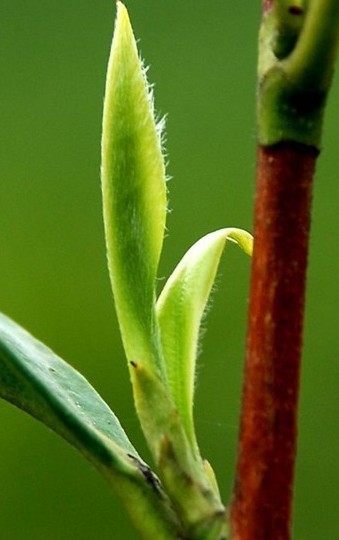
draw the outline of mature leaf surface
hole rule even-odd
[[[252,245],[252,236],[244,230],[233,228],[228,228],[213,232],[203,237],[190,248],[178,265],[166,283],[157,303],[157,312],[161,333],[161,337],[169,384],[174,400],[186,429],[186,432],[194,448],[196,444],[193,421],[193,404],[196,360],[200,325],[212,287],[214,283],[221,255],[227,240],[235,242],[247,253],[251,255]]]
[[[6,316],[0,313],[0,397],[12,403],[30,414],[51,428],[74,446],[100,470],[123,499],[133,520],[145,538],[154,537],[171,540],[178,531],[175,517],[158,480],[149,468],[141,459],[126,435],[115,415],[85,378],[60,358],[51,350]]]
[[[166,181],[164,159],[161,147],[161,126],[155,123],[152,94],[147,82],[144,68],[139,56],[126,8],[118,1],[118,11],[108,68],[103,119],[102,154],[102,181],[104,216],[109,269],[118,317],[127,357],[131,361],[155,366],[164,375],[157,339],[157,331],[155,315],[155,281],[163,241],[166,215]]]
[[[108,465],[114,458],[114,447],[118,451],[138,457],[137,452],[129,441],[118,420],[108,406],[84,377],[47,347],[6,316],[0,313],[0,396],[26,411],[46,424],[84,452],[91,452],[100,460],[107,460]]]

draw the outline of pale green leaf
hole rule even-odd
[[[220,499],[220,495],[210,474],[200,456],[193,452],[178,411],[175,407],[163,381],[146,367],[135,364],[133,367],[132,376],[139,416],[148,434],[152,452],[155,457],[162,482],[184,527],[188,539],[208,539],[206,530],[222,530],[227,524],[227,517],[225,508]],[[210,538],[224,538],[216,535]]]
[[[5,315],[0,314],[0,397],[12,403],[30,414],[55,431],[75,447],[99,469],[122,498],[135,524],[145,538],[155,537],[170,540],[178,530],[174,514],[157,478],[142,460],[130,442],[115,415],[83,376]]]
[[[195,449],[196,444],[193,421],[193,404],[196,361],[200,324],[216,275],[220,259],[226,240],[236,242],[246,253],[251,254],[252,246],[252,236],[243,230],[234,228],[228,228],[213,232],[203,237],[190,248],[178,265],[166,283],[157,303],[157,313],[160,326],[162,346],[167,369],[168,381],[174,400],[186,429],[186,433]]]
[[[163,370],[157,340],[157,328],[155,322],[155,281],[164,235],[166,212],[166,182],[164,159],[161,146],[160,126],[156,124],[151,90],[146,80],[145,70],[139,56],[126,8],[118,1],[116,24],[108,68],[103,119],[102,154],[102,185],[105,229],[109,268],[121,332],[128,360],[157,365],[158,371]]]
[[[173,417],[177,413],[167,385],[166,373],[160,343],[156,313],[155,290],[157,270],[164,234],[166,211],[166,199],[165,170],[159,130],[154,119],[153,102],[125,7],[119,1],[117,17],[107,76],[103,126],[102,153],[102,177],[105,229],[110,274],[121,332],[129,365],[136,408],[145,436],[161,473],[159,448],[166,433],[180,454],[183,447],[190,449],[185,431],[178,418],[176,434],[172,431]],[[205,474],[201,464],[197,465],[192,457],[187,469],[199,469]],[[143,378],[134,375],[147,372],[147,379],[151,384],[142,384]],[[171,487],[165,484],[166,489],[172,497]]]

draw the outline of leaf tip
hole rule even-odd
[[[126,7],[120,0],[116,0],[117,12],[117,22],[122,25],[126,25],[131,26],[129,17],[128,12]]]

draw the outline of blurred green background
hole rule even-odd
[[[134,414],[126,367],[117,327],[106,268],[99,181],[101,116],[106,66],[111,39],[115,9],[113,0],[89,1],[1,0],[0,5],[0,265],[1,310],[17,320],[83,373],[114,409],[129,435],[145,457],[149,457]],[[201,2],[170,0],[129,0],[127,4],[144,58],[151,67],[148,78],[155,83],[156,103],[159,114],[168,113],[167,130],[170,183],[169,235],[166,240],[160,275],[167,276],[189,245],[205,233],[224,226],[240,226],[251,230],[255,164],[255,85],[257,31],[260,17],[260,2]],[[336,80],[331,95],[316,184],[309,274],[294,531],[296,540],[339,539],[339,340],[338,307],[339,303],[338,206],[339,85]],[[138,539],[116,497],[92,467],[69,446],[43,426],[6,403],[0,401],[0,540],[73,540]],[[217,471],[226,501],[231,490],[237,433],[250,261],[232,245],[224,258],[200,358],[196,405],[196,422],[202,449]]]

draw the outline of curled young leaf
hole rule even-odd
[[[108,68],[103,117],[102,156],[102,185],[104,218],[109,270],[122,337],[128,359],[154,366],[164,375],[157,339],[157,330],[155,316],[155,281],[163,241],[166,213],[166,180],[164,159],[161,146],[161,126],[155,122],[152,92],[146,80],[145,70],[139,56],[126,8],[118,1],[117,6],[117,17]]]
[[[187,435],[193,448],[197,448],[193,420],[193,400],[195,376],[195,368],[200,324],[216,275],[221,255],[227,240],[235,242],[250,256],[252,249],[252,236],[244,230],[233,228],[226,228],[211,233],[203,237],[190,248],[167,281],[157,303],[157,314],[160,327],[163,352],[167,371],[168,381],[174,401],[184,424]]]

